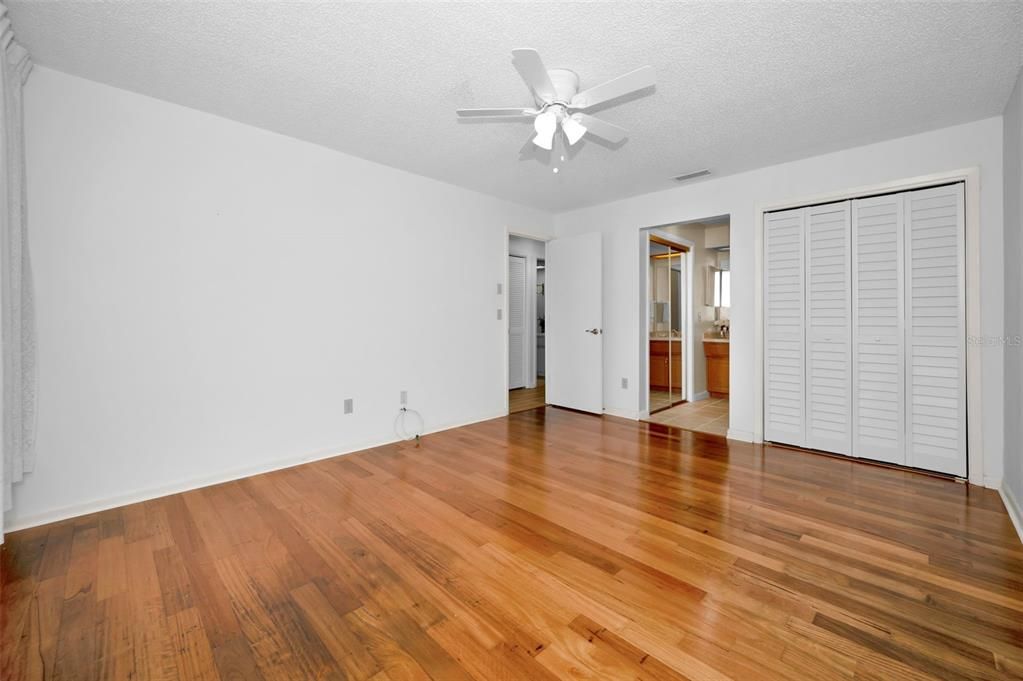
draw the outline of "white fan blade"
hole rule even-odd
[[[535,111],[522,107],[516,108],[487,108],[465,109],[458,109],[456,112],[458,116],[463,117],[528,117],[535,115]]]
[[[608,101],[654,85],[654,69],[650,66],[644,66],[602,84],[595,86],[577,94],[571,100],[570,107],[574,109],[586,109]]]
[[[586,128],[586,132],[601,138],[613,144],[617,144],[627,137],[627,131],[621,127],[593,117],[583,113],[574,113],[571,118]]]
[[[556,99],[556,91],[546,69],[537,51],[530,48],[520,48],[512,50],[513,58],[513,64],[536,98],[543,102],[550,102]]]

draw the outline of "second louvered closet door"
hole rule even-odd
[[[851,454],[850,345],[850,211],[849,201],[806,208],[806,389],[807,447],[843,454]]]

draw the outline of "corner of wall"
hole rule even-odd
[[[1023,544],[1023,511],[1018,500],[1017,500],[1012,491],[1008,486],[1003,484],[999,490],[1003,503],[1021,541]]]
[[[1017,75],[1014,88],[1006,104],[1002,118],[1003,204],[1004,310],[1004,340],[1002,347],[1004,361],[1003,408],[1003,478],[1000,487],[1007,509],[1019,532],[1021,528],[1019,499],[1023,499],[1023,424],[1018,417],[1023,407],[1023,345],[1020,341],[1023,336],[1023,281],[1018,265],[1023,256],[1023,69]]]

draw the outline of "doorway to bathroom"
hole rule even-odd
[[[644,230],[641,245],[646,265],[641,275],[641,298],[646,307],[641,329],[642,346],[647,359],[645,421],[726,436],[729,422],[729,371],[730,339],[729,318],[731,291],[730,218],[724,215],[705,219],[670,224]]]

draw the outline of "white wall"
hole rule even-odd
[[[1023,374],[1023,346],[1019,343],[1023,336],[1023,281],[1020,273],[1023,266],[1023,72],[1021,72],[1005,110],[1003,119],[1004,205],[1005,216],[1004,257],[1006,286],[1005,309],[1005,430],[1005,462],[1003,490],[1007,490],[1006,503],[1012,506],[1019,524],[1023,497]],[[1023,539],[1023,525],[1018,524],[1017,528]]]
[[[537,260],[545,259],[546,245],[543,241],[512,235],[508,242],[509,255],[526,257],[526,296],[525,301],[527,358],[526,365],[526,389],[536,388],[537,380],[537,298],[536,294],[537,274]]]
[[[605,408],[617,413],[638,414],[641,402],[637,387],[641,359],[636,309],[639,286],[638,229],[729,213],[732,275],[730,409],[731,435],[750,440],[754,429],[754,353],[755,219],[757,206],[974,166],[980,166],[981,263],[981,325],[984,335],[1000,336],[1004,329],[1004,288],[1002,177],[1002,119],[997,117],[980,121],[683,186],[557,215],[555,220],[558,236],[600,231],[604,236],[604,352]],[[982,350],[984,470],[991,486],[1001,481],[1003,441],[1003,354],[1001,348],[993,347]],[[629,378],[629,389],[620,388],[622,376]]]
[[[16,527],[179,488],[395,439],[392,426],[402,388],[431,430],[500,415],[506,412],[505,326],[495,315],[502,302],[495,285],[506,280],[506,232],[550,236],[550,215],[220,118],[38,67],[26,87],[29,225],[37,294],[39,390],[38,467],[16,490],[8,525]],[[342,416],[343,399],[355,399],[355,414]]]

